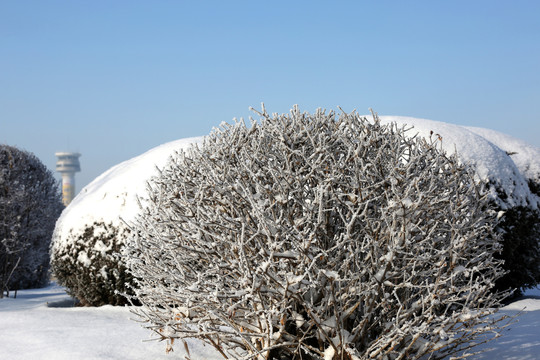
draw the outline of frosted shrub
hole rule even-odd
[[[119,253],[124,244],[129,232],[125,226],[98,222],[88,225],[80,232],[71,232],[62,246],[56,244],[52,248],[52,255],[51,266],[58,283],[66,287],[68,293],[79,300],[82,306],[99,306],[107,304],[120,305],[127,303],[126,298],[120,293],[130,293],[130,287],[133,283],[133,278],[126,270],[125,263],[119,258]]]
[[[135,293],[144,306],[135,311],[160,338],[168,340],[170,349],[176,339],[197,338],[215,347],[224,357],[248,359],[416,359],[432,353],[432,360],[456,353],[465,356],[470,348],[497,335],[502,317],[494,314],[502,297],[489,291],[502,274],[501,263],[492,256],[500,248],[498,236],[492,231],[494,216],[480,186],[474,183],[472,170],[438,150],[436,137],[431,141],[404,136],[405,130],[394,125],[382,126],[376,116],[372,122],[353,113],[300,113],[296,107],[287,115],[269,115],[263,110],[260,121],[248,128],[242,122],[217,128],[202,145],[178,154],[149,185],[148,201],[133,226],[134,239],[126,248],[128,268],[140,281]]]
[[[5,295],[9,296],[10,290],[22,289],[45,286],[49,280],[49,246],[55,223],[63,208],[61,198],[60,187],[54,176],[34,154],[6,145],[0,145],[0,299]]]

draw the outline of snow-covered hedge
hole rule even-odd
[[[535,287],[540,281],[540,149],[530,145],[523,141],[493,130],[474,127],[466,127],[429,120],[406,117],[386,116],[381,118],[382,122],[388,124],[394,122],[403,126],[414,127],[409,132],[410,136],[437,137],[442,148],[449,154],[457,152],[460,162],[469,164],[474,167],[476,180],[486,184],[489,190],[489,199],[502,214],[496,230],[503,235],[503,251],[498,257],[504,260],[504,268],[508,273],[496,282],[495,290],[516,289],[515,296],[519,296],[523,289]]]
[[[116,225],[100,223],[87,224],[82,233],[71,234],[63,247],[55,248],[54,256],[51,262],[54,273],[60,284],[66,287],[68,293],[79,300],[82,305],[98,306],[106,304],[115,305],[121,305],[127,303],[126,298],[120,294],[128,294],[132,293],[130,286],[134,284],[132,277],[126,270],[125,266],[119,255],[123,245],[128,237],[129,229],[124,225]]]
[[[514,163],[527,182],[531,195],[532,201],[528,201],[526,205],[520,205],[507,208],[498,228],[503,234],[503,250],[499,257],[505,261],[504,268],[509,272],[496,282],[496,289],[503,289],[516,288],[515,296],[521,295],[524,289],[533,288],[540,284],[540,155],[540,149],[530,145],[523,141],[489,129],[466,127],[471,131],[483,137],[504,151]]]
[[[496,215],[473,168],[440,151],[440,137],[410,137],[401,127],[369,121],[355,114],[300,113],[296,107],[289,115],[269,115],[263,110],[260,123],[225,125],[215,131],[199,146],[177,156],[150,184],[147,203],[133,225],[134,240],[126,247],[127,264],[139,284],[135,294],[143,306],[135,311],[148,322],[147,326],[172,346],[175,339],[199,338],[230,358],[283,359],[416,359],[431,353],[434,359],[462,352],[494,335],[500,318],[493,314],[502,297],[490,291],[503,272],[501,262],[492,256],[500,249],[499,236],[493,229]]]
[[[60,187],[52,173],[34,154],[6,145],[0,145],[0,298],[11,290],[23,289],[47,285],[49,278],[49,245],[56,220],[63,208],[61,198]]]
[[[124,222],[129,221],[136,215],[139,208],[137,201],[138,196],[144,197],[147,179],[158,173],[157,168],[162,167],[173,152],[201,140],[200,138],[188,138],[161,145],[139,156],[119,164],[104,173],[83,189],[63,212],[56,225],[51,248],[51,267],[59,283],[67,287],[69,293],[78,299],[82,304],[96,306],[107,304],[123,304],[127,300],[121,293],[128,292],[129,286],[133,285],[132,277],[126,273],[124,261],[118,254],[128,239],[129,231]]]
[[[540,208],[540,198],[532,192],[529,183],[540,183],[540,149],[507,135],[492,130],[473,127],[466,127],[437,121],[407,117],[391,116],[381,116],[381,122],[385,124],[395,123],[410,129],[408,136],[419,136],[427,139],[437,137],[440,147],[448,154],[457,153],[460,162],[471,165],[475,170],[475,179],[488,184],[489,196],[502,210],[518,206],[523,206],[535,209]]]

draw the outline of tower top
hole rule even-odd
[[[77,158],[81,156],[81,154],[77,152],[57,152],[56,151],[55,156],[59,157],[63,156],[72,157],[77,157]]]
[[[56,165],[56,171],[62,173],[73,173],[81,171],[80,164],[78,159],[81,155],[80,153],[72,152],[56,152],[55,154],[58,159]]]

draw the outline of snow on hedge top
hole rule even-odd
[[[540,149],[507,135],[486,129],[466,127],[430,120],[396,116],[379,116],[383,124],[396,123],[411,129],[407,132],[412,136],[417,135],[427,138],[440,136],[442,149],[450,153],[457,152],[462,162],[474,164],[480,180],[495,182],[496,187],[503,189],[508,197],[504,203],[500,203],[501,207],[520,205],[529,206],[533,208],[540,207],[540,198],[531,193],[527,184],[527,179],[540,181]],[[134,218],[139,210],[136,200],[137,195],[144,195],[146,190],[146,181],[158,173],[155,167],[162,168],[175,150],[186,149],[190,144],[202,142],[203,136],[178,140],[157,147],[139,156],[116,165],[98,177],[81,191],[63,212],[56,225],[55,236],[65,239],[70,231],[78,232],[94,222],[118,223],[121,218],[128,221]],[[501,202],[493,187],[492,196]]]
[[[540,149],[529,144],[524,141],[503,133],[494,130],[476,127],[464,127],[467,129],[481,136],[509,154],[513,161],[520,171],[527,179],[531,179],[536,181],[540,181]]]
[[[491,130],[479,128],[469,128],[457,125],[424,119],[396,116],[380,116],[382,124],[395,123],[399,126],[405,126],[410,136],[418,135],[425,138],[438,139],[443,150],[451,155],[457,152],[460,161],[473,165],[480,180],[484,182],[490,182],[494,184],[490,189],[490,194],[499,204],[503,208],[521,205],[536,208],[540,207],[540,198],[531,193],[526,179],[537,179],[540,172],[540,149],[507,135]],[[505,193],[507,197],[504,201],[496,194],[496,189]],[[518,157],[513,158],[508,155],[507,151],[517,152]]]
[[[158,173],[158,168],[163,168],[174,151],[186,149],[192,144],[202,142],[203,137],[194,137],[174,141],[163,144],[148,151],[143,154],[121,163],[111,168],[95,179],[79,193],[62,213],[56,224],[55,236],[65,240],[71,229],[75,232],[84,229],[85,225],[102,221],[106,223],[118,223],[121,218],[128,221],[134,218],[139,209],[136,198],[145,194],[146,188],[146,183],[150,178]]]

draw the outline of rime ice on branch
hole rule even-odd
[[[179,154],[148,185],[148,200],[132,226],[133,241],[126,248],[127,265],[140,282],[135,294],[144,306],[135,310],[147,323],[147,327],[172,346],[174,339],[197,338],[215,347],[224,357],[242,359],[366,359],[370,358],[417,359],[430,353],[436,360],[451,354],[466,356],[474,345],[498,335],[503,318],[495,314],[503,295],[489,292],[502,273],[501,262],[492,256],[500,247],[498,235],[492,230],[496,214],[491,208],[483,186],[474,181],[474,171],[438,149],[439,140],[406,136],[404,129],[395,125],[382,125],[375,115],[372,122],[354,113],[301,113],[296,107],[288,114],[270,116],[263,108],[259,122],[224,124],[205,139],[204,143]]]

